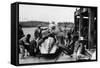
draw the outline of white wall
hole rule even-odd
[[[0,33],[1,31],[0,36],[0,55],[1,53],[0,58],[0,68],[15,68],[15,66],[11,65],[10,62],[10,18],[11,20],[10,15],[11,17],[10,10],[10,4],[16,1],[18,0],[15,0],[1,0],[0,3]],[[94,6],[98,6],[98,12],[100,12],[100,0],[24,0],[23,1],[28,2],[32,2],[45,3],[49,3],[60,4],[75,5],[81,5]],[[94,68],[100,68],[100,64],[99,66],[100,60],[97,62],[91,62],[77,63],[73,63],[59,64],[45,65],[41,65],[37,66],[39,65],[31,66],[23,66],[19,67],[19,68],[23,67],[21,68],[30,68],[34,67],[39,68],[63,68],[61,67],[68,68],[68,67],[71,68],[75,67],[80,68],[80,67],[83,68],[87,67],[91,68],[89,67]],[[100,21],[99,16],[100,18],[100,13],[98,13],[98,17],[99,21],[98,22],[98,26],[99,26],[100,26],[100,22],[99,24]],[[99,51],[98,56],[100,56],[100,47],[98,43],[98,50],[99,48],[98,53]],[[98,28],[98,33],[100,33],[100,32],[99,27]],[[99,35],[98,38],[99,40],[100,34],[97,35]],[[22,1],[22,0],[20,0],[18,1]]]

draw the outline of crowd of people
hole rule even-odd
[[[59,48],[61,52],[66,53],[64,54],[71,56],[69,57],[73,57],[77,59],[77,60],[81,58],[82,57],[87,57],[87,59],[90,59],[91,58],[91,54],[88,50],[87,52],[86,45],[87,47],[87,41],[83,40],[85,39],[80,39],[78,35],[75,35],[75,34],[74,30],[71,30],[71,29],[68,31],[66,31],[66,27],[65,26],[65,30],[61,30],[61,28],[57,28],[59,27],[53,22],[46,28],[42,28],[41,25],[38,26],[34,33],[34,39],[30,41],[31,36],[32,35],[28,34],[25,36],[23,32],[21,24],[19,27],[19,31],[18,35],[19,39],[19,53],[21,54],[21,58],[25,58],[25,56],[35,56],[40,54],[41,52],[40,53],[40,49],[39,47],[43,44],[41,43],[45,43],[43,42],[50,37],[54,40],[52,41],[50,46],[49,49],[48,54],[51,48],[52,49],[54,45],[58,46],[56,47]],[[47,32],[45,36],[43,33],[43,31],[46,31]]]

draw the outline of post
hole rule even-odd
[[[82,26],[83,20],[83,16],[81,12],[82,8],[80,8],[80,14],[79,25],[79,38],[82,36],[81,32],[82,33],[81,29],[82,31]]]
[[[94,20],[94,14],[92,10],[92,8],[88,8],[89,20],[89,21],[88,34],[88,46],[89,50],[92,48],[93,44],[93,37],[94,39],[93,35],[94,37],[93,32],[94,28],[93,30]]]

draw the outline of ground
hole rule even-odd
[[[23,64],[32,63],[40,63],[51,62],[55,62],[68,61],[76,61],[76,59],[72,57],[69,57],[71,56],[64,54],[66,53],[61,53],[57,58],[51,59],[47,59],[43,57],[38,57],[28,56],[24,58],[26,59],[21,59],[21,54],[19,54],[19,64]],[[95,60],[96,58],[96,51],[94,49],[90,51],[92,55],[92,59],[90,60]],[[81,58],[83,59],[87,58],[85,57],[86,58]],[[51,57],[52,57],[52,56],[51,55]]]
[[[25,63],[61,62],[61,61],[75,61],[76,59],[72,58],[69,56],[62,53],[62,54],[60,54],[57,58],[54,58],[54,59],[46,59],[42,57],[32,57],[32,56],[27,57],[25,59],[22,59],[19,57],[19,62],[20,64],[24,64]],[[19,56],[20,56],[20,55]]]

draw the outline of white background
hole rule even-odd
[[[74,22],[74,12],[76,11],[76,7],[61,7],[47,6],[33,5],[19,5],[19,21],[31,21],[35,20],[36,21],[47,21],[52,22],[50,21],[55,21],[55,23],[60,22],[67,22],[65,21],[70,22]]]
[[[11,31],[10,29],[11,27],[10,23],[11,21],[10,4],[18,0],[1,0],[0,3],[0,68],[16,68],[16,66],[11,65],[10,62],[10,53],[11,55],[10,50],[11,49],[10,46],[11,46],[10,43],[11,42],[10,39],[11,36],[9,35],[11,34],[10,31]],[[38,65],[32,66],[34,65],[28,66],[22,66],[18,68],[33,68],[31,67],[38,68],[62,68],[62,67],[66,68],[70,67],[68,68],[76,68],[74,67],[79,68],[88,68],[86,67],[91,68],[100,68],[100,59],[99,61],[100,57],[99,58],[100,54],[100,47],[98,43],[98,55],[99,59],[98,57],[98,62],[88,62],[76,63],[72,63],[58,64],[42,65]],[[18,1],[31,2],[46,3],[62,4],[73,5],[81,5],[94,6],[98,6],[98,12],[100,12],[100,0],[20,0]],[[99,42],[100,32],[99,27],[100,29],[100,19],[99,19],[100,17],[100,13],[98,13],[98,36],[99,34],[98,38],[98,42]]]

